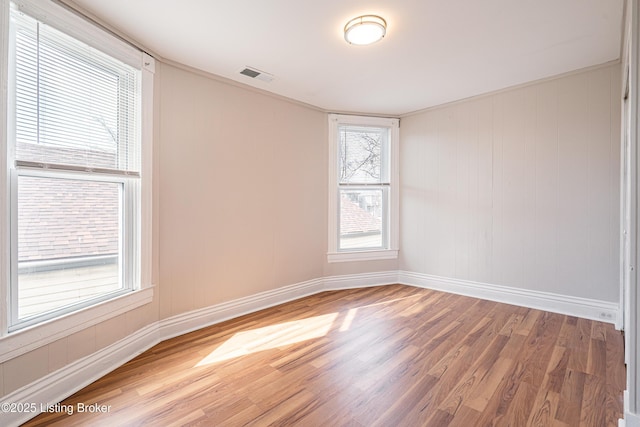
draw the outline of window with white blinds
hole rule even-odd
[[[140,172],[140,71],[61,32],[13,8],[11,15],[12,34],[15,45],[14,69],[15,95],[15,159],[21,164],[38,164],[72,170],[81,169],[116,171],[136,174]]]
[[[9,331],[21,329],[133,291],[140,287],[141,193],[142,154],[141,149],[141,69],[69,35],[46,22],[23,10],[21,1],[11,6],[9,35],[8,122],[7,143],[11,182],[10,278]]]

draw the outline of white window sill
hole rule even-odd
[[[389,250],[382,250],[360,251],[338,252],[327,253],[327,259],[329,263],[340,262],[365,261],[369,261],[391,259],[397,259],[399,250],[395,249]]]
[[[84,329],[132,310],[143,305],[150,303],[153,299],[154,287],[147,287],[83,309],[49,321],[10,333],[0,338],[0,363],[6,361]]]

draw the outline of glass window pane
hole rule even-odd
[[[122,289],[123,285],[120,263],[121,243],[121,203],[122,183],[115,183],[43,177],[18,176],[18,258],[17,285],[18,299],[18,318],[22,319],[91,299]]]
[[[382,189],[377,189],[373,190],[340,190],[340,220],[339,249],[363,249],[380,248],[385,247],[384,242],[382,228],[386,202],[382,199],[386,196],[387,192]]]
[[[389,183],[389,177],[387,164],[387,150],[389,129],[383,128],[348,126],[340,126],[338,130],[339,136],[338,163],[340,183]]]
[[[15,56],[13,61],[15,84],[15,158],[19,160],[76,166],[134,171],[140,171],[139,121],[137,115],[140,94],[139,71],[50,27],[14,10],[12,14],[12,24],[15,29]]]

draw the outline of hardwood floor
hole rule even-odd
[[[489,426],[615,426],[622,415],[622,393],[625,381],[622,335],[609,324],[401,285],[322,293],[196,331],[161,343],[62,402],[62,407],[75,409],[71,417],[64,412],[42,414],[25,425],[32,426],[180,426],[184,425],[247,426]],[[109,405],[109,413],[77,413],[78,403]]]

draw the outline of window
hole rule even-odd
[[[1,7],[9,9],[9,25],[5,48],[8,67],[7,83],[5,153],[9,180],[6,200],[10,219],[8,231],[8,258],[2,262],[9,264],[7,331],[15,331],[93,305],[132,293],[148,285],[148,266],[150,203],[148,170],[149,148],[143,149],[143,133],[147,133],[148,125],[142,116],[148,113],[150,99],[146,93],[143,103],[143,87],[148,90],[153,69],[152,59],[54,4],[35,4],[17,1],[9,6],[4,0]]]
[[[399,121],[394,119],[339,115],[331,114],[329,118],[330,137],[329,210],[329,249],[328,260],[332,262],[396,258],[398,251],[398,202],[397,185],[398,177],[397,160]]]

